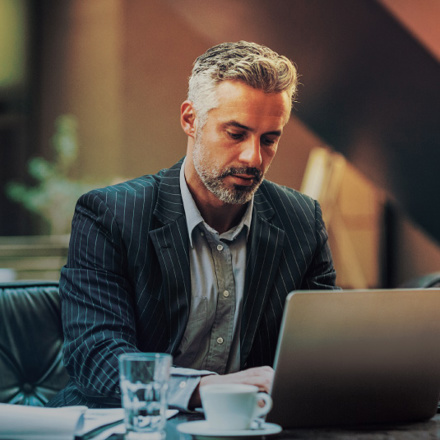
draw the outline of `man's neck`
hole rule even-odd
[[[229,230],[233,227],[239,224],[247,208],[247,204],[243,205],[229,204],[216,205],[200,204],[195,197],[194,200],[205,222],[211,227],[221,234]]]

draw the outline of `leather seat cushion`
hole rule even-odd
[[[64,387],[68,380],[68,375],[63,365],[62,358],[62,345],[63,341],[58,290],[58,282],[37,282],[35,283],[13,283],[0,285],[0,402],[15,403],[31,405],[43,405],[60,389]]]

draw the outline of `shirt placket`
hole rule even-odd
[[[232,266],[232,258],[229,246],[224,242],[211,236],[209,242],[211,248],[213,259],[218,290],[215,316],[211,330],[209,350],[207,355],[205,368],[209,370],[214,370],[223,375],[227,367],[224,359],[228,359],[233,339],[234,316],[236,303],[235,285]]]

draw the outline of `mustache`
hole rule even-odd
[[[255,178],[257,182],[261,181],[263,174],[259,169],[252,167],[243,167],[239,168],[231,167],[226,170],[222,173],[220,177],[223,178],[228,176],[231,175],[241,174],[248,175],[255,177]]]

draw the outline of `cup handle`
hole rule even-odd
[[[273,403],[270,395],[264,392],[259,392],[257,395],[257,402],[260,402],[260,400],[264,400],[264,405],[265,406],[261,407],[257,405],[257,408],[254,417],[257,418],[266,415],[272,408]]]

